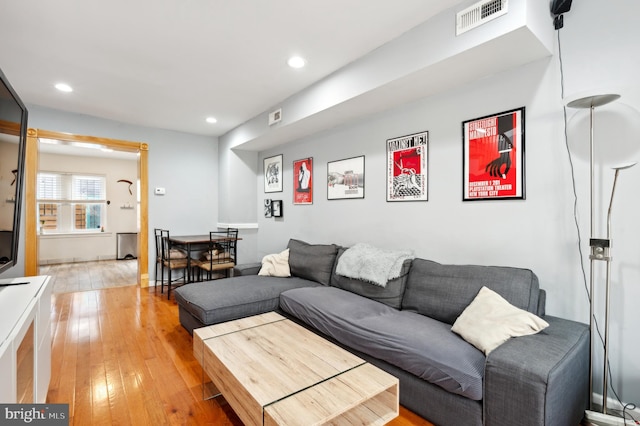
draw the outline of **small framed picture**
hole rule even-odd
[[[365,158],[364,156],[355,157],[331,162],[327,162],[327,200],[343,199],[364,198]]]
[[[463,142],[463,201],[486,200],[525,199],[525,106],[500,113],[462,122]]]
[[[282,200],[272,200],[271,204],[272,206],[272,213],[273,217],[282,217],[283,213],[283,209]]]
[[[309,157],[304,159],[297,160],[293,162],[293,179],[294,191],[293,204],[313,204],[313,158]]]
[[[267,218],[271,218],[273,214],[272,211],[272,200],[270,199],[265,199],[264,202],[264,217]]]
[[[282,168],[283,164],[283,154],[265,158],[263,161],[264,187],[264,193],[283,192],[283,185],[282,178],[283,172]]]

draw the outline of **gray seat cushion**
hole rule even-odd
[[[399,367],[450,392],[475,400],[482,400],[485,355],[450,331],[449,325],[415,313],[399,311],[386,305],[334,287],[315,287],[289,290],[282,293],[280,299],[280,308],[325,334],[354,349]]]
[[[418,313],[452,325],[457,318],[473,300],[481,288],[485,286],[501,295],[510,303],[515,306],[535,314],[539,309],[539,284],[536,276],[531,270],[518,268],[491,266],[465,265],[445,265],[422,259],[414,259],[409,274],[401,309]]]
[[[180,307],[188,312],[205,325],[209,325],[272,311],[278,308],[280,293],[285,290],[308,286],[317,286],[315,282],[293,277],[289,278],[269,277],[251,275],[189,284],[175,290],[175,298]]]

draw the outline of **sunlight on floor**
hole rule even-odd
[[[125,260],[113,260],[44,265],[40,266],[40,275],[50,275],[54,293],[61,293],[85,291],[116,287],[128,286],[137,284],[137,272],[138,264],[137,259],[127,259]]]

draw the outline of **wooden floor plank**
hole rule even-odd
[[[51,319],[52,345],[52,374],[47,403],[69,403],[70,425],[104,424],[131,425],[213,425],[238,426],[243,425],[224,398],[203,401],[201,388],[202,370],[193,356],[191,337],[179,323],[177,306],[174,299],[169,300],[153,287],[145,289],[130,285],[79,292],[57,293],[53,295]],[[397,426],[433,426],[401,407],[400,416],[389,424]],[[74,276],[73,268],[67,268],[63,276],[55,277],[57,285]],[[109,274],[117,280],[126,275],[110,270]],[[80,284],[76,278],[71,278],[77,288]],[[98,281],[92,276],[93,286]],[[92,273],[84,270],[84,276]]]

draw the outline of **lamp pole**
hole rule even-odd
[[[591,250],[590,261],[590,292],[589,296],[590,306],[590,336],[591,334],[589,369],[590,374],[589,381],[589,409],[593,410],[593,367],[595,332],[595,305],[594,301],[595,279],[595,260],[605,260],[607,263],[607,283],[609,282],[609,234],[607,240],[597,239],[594,237],[595,231],[595,194],[594,175],[595,171],[594,148],[594,111],[595,107],[601,106],[617,100],[621,96],[617,94],[605,94],[584,97],[567,103],[567,107],[582,109],[590,109],[590,134],[589,138],[590,166],[590,244]],[[605,334],[605,366],[603,382],[604,386],[603,395],[603,412],[606,413],[607,377],[607,349],[606,332]],[[609,291],[607,284],[606,298],[606,308],[605,321],[608,329],[608,319]]]

